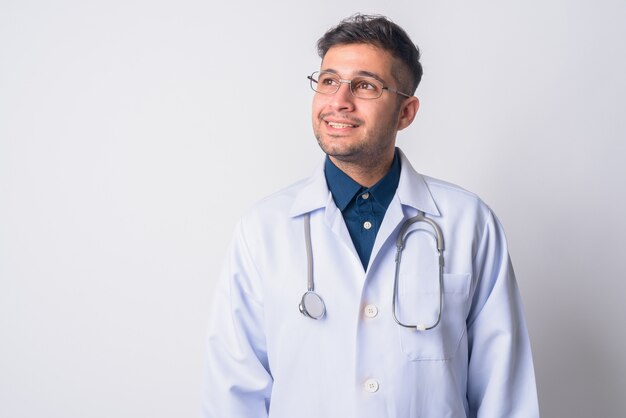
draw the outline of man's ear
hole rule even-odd
[[[409,126],[413,121],[419,108],[420,104],[419,99],[413,95],[412,97],[405,99],[402,103],[398,120],[397,131],[401,130]]]

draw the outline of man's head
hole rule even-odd
[[[400,91],[413,95],[422,78],[423,71],[420,62],[420,51],[402,28],[383,16],[357,14],[343,20],[336,26],[327,31],[318,41],[317,45],[319,57],[323,59],[330,48],[337,45],[356,44],[366,44],[374,46],[386,51],[395,59],[393,73]]]
[[[317,44],[322,60],[320,70],[311,76],[311,87],[317,92],[313,98],[312,114],[313,130],[320,146],[336,165],[343,169],[359,167],[360,171],[381,172],[389,168],[393,159],[397,132],[411,124],[419,107],[419,100],[413,94],[421,76],[421,67],[419,63],[419,52],[403,30],[383,17],[371,17],[358,15],[345,20],[338,26],[328,31]]]

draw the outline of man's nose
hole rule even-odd
[[[352,110],[354,107],[354,96],[352,95],[350,82],[342,80],[340,85],[338,91],[333,94],[332,102],[332,106],[336,109],[341,110]]]

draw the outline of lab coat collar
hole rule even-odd
[[[330,190],[328,188],[324,172],[324,161],[316,169],[311,177],[306,180],[297,193],[295,200],[289,212],[290,217],[296,217],[327,206],[332,197]]]
[[[440,213],[434,200],[424,177],[415,170],[403,152],[398,147],[398,151],[401,159],[401,174],[396,194],[397,194],[401,204],[412,207],[427,214],[440,217]]]
[[[408,159],[402,151],[398,148],[398,152],[401,159],[401,171],[400,178],[396,194],[402,205],[406,205],[428,214],[435,216],[441,216],[424,178],[424,177],[414,170]],[[327,185],[324,173],[324,163],[322,162],[316,169],[312,176],[304,183],[297,195],[289,213],[292,218],[325,207],[332,201],[332,197]]]

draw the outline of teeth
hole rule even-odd
[[[328,122],[329,125],[334,128],[344,128],[353,127],[356,125],[346,124],[342,123]]]

